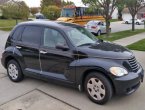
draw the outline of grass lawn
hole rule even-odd
[[[141,40],[137,42],[127,46],[127,48],[131,49],[132,50],[145,51],[145,39],[144,39],[142,40]]]
[[[141,33],[145,32],[145,29],[137,29],[134,31],[128,30],[119,32],[113,33],[110,34],[110,37],[106,38],[106,35],[97,36],[97,38],[98,38],[109,41],[113,41],[124,38],[128,37]]]
[[[4,20],[0,19],[0,30],[9,31],[16,25],[16,20]],[[18,20],[18,22],[22,22],[22,20]],[[2,27],[2,28],[1,29],[1,27]]]
[[[117,19],[111,19],[110,22],[116,22],[120,20]]]

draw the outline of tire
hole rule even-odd
[[[14,60],[10,60],[7,65],[7,71],[9,79],[14,82],[19,82],[23,80],[24,76],[21,69],[20,65]]]
[[[125,23],[125,24],[129,24],[127,20]]]
[[[140,23],[138,22],[135,23],[138,25],[140,25]]]
[[[97,34],[99,37],[101,35],[101,31],[99,30]]]
[[[86,77],[85,82],[85,86],[84,84],[86,93],[87,94],[89,99],[94,102],[100,105],[106,104],[112,97],[113,93],[112,87],[110,83],[106,77],[100,73],[95,72],[91,73]],[[93,82],[96,84],[91,83]]]

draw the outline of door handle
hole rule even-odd
[[[17,46],[16,47],[17,49],[21,49],[23,47]]]
[[[48,52],[44,51],[40,51],[41,54],[46,54]]]

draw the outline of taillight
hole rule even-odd
[[[98,27],[96,26],[91,26],[92,29],[96,29]]]

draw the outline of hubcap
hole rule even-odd
[[[18,77],[18,71],[17,67],[13,64],[10,64],[8,68],[8,73],[13,80],[16,80]]]
[[[87,84],[87,88],[88,92],[93,99],[98,100],[98,101],[103,99],[105,96],[105,88],[103,84],[99,79],[95,78],[91,78],[88,82]]]

